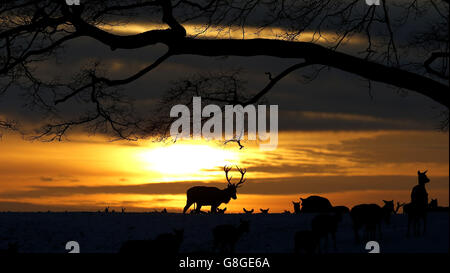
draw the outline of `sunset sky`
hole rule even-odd
[[[92,210],[107,207],[126,207],[129,211],[167,208],[172,211],[179,211],[185,202],[185,190],[191,186],[211,182],[214,186],[225,187],[226,183],[222,166],[234,164],[248,168],[247,181],[238,193],[238,199],[226,204],[227,210],[240,211],[243,207],[256,209],[270,207],[273,212],[290,209],[290,201],[313,194],[318,194],[328,197],[333,204],[351,206],[361,202],[373,202],[378,203],[382,200],[408,201],[411,188],[417,183],[416,173],[418,168],[427,169],[431,180],[428,189],[431,198],[438,198],[441,205],[448,204],[448,136],[440,132],[426,131],[402,131],[387,130],[383,131],[304,132],[300,131],[281,132],[279,147],[273,152],[261,151],[255,143],[247,143],[242,151],[231,143],[226,145],[210,141],[185,141],[174,143],[154,143],[150,141],[112,143],[100,137],[75,137],[71,142],[46,143],[25,141],[15,136],[5,136],[1,142],[0,175],[1,185],[0,210]],[[236,172],[231,175],[237,180],[240,174]]]
[[[372,83],[373,90],[369,91],[367,81],[353,75],[332,69],[325,69],[313,82],[303,83],[310,70],[306,69],[292,74],[281,81],[267,96],[268,103],[279,105],[279,121],[280,127],[278,148],[273,151],[262,151],[256,142],[243,141],[245,148],[240,151],[236,144],[202,140],[198,141],[156,142],[151,139],[136,141],[111,141],[101,134],[93,135],[73,130],[63,142],[28,141],[16,133],[4,133],[0,142],[0,211],[26,211],[103,210],[107,205],[119,211],[122,206],[129,211],[149,211],[165,209],[180,213],[186,201],[185,192],[189,187],[206,183],[222,188],[226,186],[223,165],[232,165],[247,168],[247,181],[238,191],[238,199],[220,207],[232,212],[241,212],[244,207],[248,209],[270,208],[270,212],[281,212],[292,207],[291,201],[314,194],[327,197],[333,205],[351,206],[361,203],[382,203],[382,199],[409,202],[411,188],[417,184],[417,170],[427,170],[431,181],[427,186],[429,198],[437,198],[440,206],[449,205],[449,134],[437,130],[442,107],[425,97],[412,92],[403,93],[383,84]],[[267,71],[276,74],[298,61],[268,57],[237,57],[213,58],[194,56],[176,56],[170,58],[153,72],[122,88],[135,99],[140,112],[149,113],[161,96],[177,79],[198,73],[231,69],[242,69],[241,77],[247,81],[247,90],[258,91],[268,83]],[[35,70],[44,77],[67,77],[99,59],[111,78],[122,78],[150,64],[166,50],[162,45],[132,50],[111,50],[98,42],[88,38],[81,38],[67,44],[62,58],[42,62]],[[19,91],[6,93],[0,101],[0,117],[19,119],[26,129],[42,122],[43,117],[25,106]],[[282,39],[283,28],[269,28],[260,32],[250,26],[242,37],[242,28],[222,33],[219,27],[202,33],[199,37],[216,38],[260,38]],[[122,35],[133,34],[161,26],[152,22],[141,19],[135,22],[102,28]],[[331,30],[317,38],[307,31],[298,40],[327,44],[334,34]],[[355,36],[345,44],[341,51],[356,52],[363,47],[364,37]],[[202,24],[185,24],[189,35],[199,34]],[[64,110],[70,114],[78,111],[75,103]],[[232,175],[235,180],[240,178],[234,167]]]

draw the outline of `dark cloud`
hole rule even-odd
[[[447,164],[449,160],[448,139],[448,134],[444,133],[440,135],[432,134],[429,135],[412,132],[407,135],[403,134],[383,134],[375,137],[354,139],[350,140],[345,140],[338,144],[333,144],[327,145],[327,149],[334,153],[347,152],[351,152],[345,157],[351,161],[366,164],[371,164],[376,163],[381,165],[391,163],[399,164],[400,163],[415,163],[420,168],[426,169],[428,164],[438,163]],[[438,141],[439,136],[444,141]]]
[[[329,173],[337,174],[340,173],[345,173],[346,169],[341,166],[334,164],[313,164],[300,163],[296,164],[286,164],[280,165],[272,164],[274,165],[259,164],[255,166],[249,167],[248,170],[250,173],[254,172],[272,173],[274,174],[279,173],[290,174],[288,173],[305,174],[309,174],[316,173],[314,174]]]
[[[49,182],[53,181],[53,178],[49,177],[40,177],[40,181],[47,182]]]
[[[327,193],[366,190],[410,190],[417,182],[417,176],[388,176],[384,175],[376,176],[343,176],[305,176],[286,178],[276,178],[266,179],[262,178],[254,179],[249,179],[239,190],[240,193],[247,194],[270,195],[304,194],[307,193]],[[34,186],[31,190],[17,191],[8,191],[0,193],[0,198],[5,199],[30,198],[37,198],[53,196],[68,196],[76,194],[88,195],[93,194],[131,194],[148,195],[171,194],[184,194],[189,187],[204,185],[224,188],[226,183],[183,182],[174,182],[172,183],[153,183],[138,185],[96,186],[57,187],[41,186]],[[448,189],[448,177],[431,177],[432,181],[429,187],[436,189]]]

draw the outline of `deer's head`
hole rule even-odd
[[[228,183],[226,190],[231,198],[233,199],[237,199],[236,192],[237,192],[237,188],[247,180],[243,178],[245,177],[246,169],[242,169],[237,166],[236,166],[241,175],[240,181],[237,183],[231,183],[232,176],[229,177],[228,174],[231,169],[231,167],[224,166],[224,170],[226,178],[226,179]]]
[[[427,171],[427,170],[423,172],[420,172],[420,169],[418,172],[418,176],[419,184],[425,184],[431,181],[430,180],[426,175]]]
[[[394,202],[393,200],[389,201],[383,200],[384,204],[384,206],[385,210],[389,212],[390,213],[392,212],[393,213],[395,212],[394,207]]]

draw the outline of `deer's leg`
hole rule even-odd
[[[420,218],[417,218],[417,215],[414,219],[413,226],[413,235],[417,237],[417,231],[419,227],[420,224],[419,220],[420,222]]]
[[[187,213],[186,212],[193,203],[192,201],[188,199],[186,205],[183,210],[183,214]]]
[[[334,231],[332,234],[332,238],[333,242],[334,250],[337,251],[336,237],[336,233]]]
[[[217,210],[218,206],[216,205],[211,205],[211,212],[210,210],[211,214],[213,214],[217,213]]]
[[[382,231],[381,220],[378,226],[379,230],[379,237],[381,241],[382,238]]]
[[[407,226],[408,224],[407,231],[407,237],[410,237],[410,231],[411,221],[411,217],[409,213],[408,214],[408,221]]]
[[[200,213],[201,211],[201,209],[202,205],[198,203],[197,204],[197,208],[195,209],[196,213]]]
[[[322,243],[321,245],[322,241],[322,239],[319,235],[318,244],[318,254],[321,254],[322,252]]]
[[[423,230],[423,234],[424,236],[426,232],[427,222],[427,214],[425,213],[423,217],[424,228]]]
[[[356,244],[359,243],[359,237],[358,230],[358,226],[357,224],[353,224],[353,228],[355,237],[355,242]]]
[[[420,215],[418,215],[415,220],[415,235],[418,236],[420,235],[421,222],[421,218]]]

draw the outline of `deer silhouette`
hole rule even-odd
[[[384,204],[385,205],[381,208],[382,210],[382,216],[386,223],[389,224],[390,224],[390,218],[392,214],[395,214],[394,203],[394,201],[393,200],[389,201],[383,200]]]
[[[329,200],[323,197],[319,196],[313,196],[315,195],[304,198],[300,198],[301,202],[302,200],[302,205],[301,212],[315,213],[328,212],[331,210],[332,206]]]
[[[446,207],[438,206],[438,200],[436,199],[432,199],[429,204],[428,207],[427,211],[430,212],[447,212],[449,211],[449,207]]]
[[[426,182],[427,183],[431,181],[426,175],[427,171],[422,172],[421,173],[419,169],[418,174],[418,185],[414,186],[411,193],[411,202],[405,205],[404,206],[404,211],[408,216],[408,227],[407,234],[409,237],[411,227],[412,225],[414,235],[419,236],[420,234],[420,225],[421,219],[423,224],[423,233],[427,232],[426,231],[426,223],[428,203],[428,194],[425,187]]]
[[[246,215],[247,214],[252,214],[254,211],[254,209],[248,210],[247,211],[244,207],[243,210]]]
[[[217,213],[220,214],[224,214],[227,209],[226,207],[223,209],[217,208]]]
[[[294,208],[294,212],[295,214],[299,214],[301,212],[300,207],[300,202],[296,202],[292,201],[293,206]]]
[[[333,206],[332,209],[332,211],[341,215],[344,215],[350,212],[349,208],[345,206]]]
[[[174,229],[174,233],[164,233],[159,235],[153,240],[130,240],[123,243],[118,253],[131,254],[160,253],[178,253],[181,244],[183,240],[184,233],[184,229]]]
[[[236,227],[232,225],[228,224],[219,225],[212,229],[213,235],[213,250],[219,250],[219,252],[230,252],[230,253],[234,252],[235,245],[241,236],[245,233],[249,233],[249,222],[241,219],[240,224]]]
[[[262,209],[260,208],[261,215],[262,214],[268,214],[269,211],[269,207],[268,209]]]
[[[283,214],[290,214],[292,213],[288,210],[284,210]]]
[[[311,224],[313,233],[319,241],[318,244],[319,254],[321,250],[320,242],[323,237],[325,241],[325,245],[324,249],[328,251],[328,245],[329,235],[331,235],[333,242],[334,250],[337,251],[336,240],[336,235],[338,224],[340,221],[340,216],[337,214],[320,214],[315,216],[312,220]]]
[[[224,170],[226,178],[228,183],[227,188],[221,190],[215,187],[197,186],[192,187],[187,190],[187,200],[186,205],[183,210],[183,214],[187,213],[186,212],[193,203],[197,205],[196,211],[200,211],[202,206],[211,206],[211,213],[216,213],[219,206],[223,203],[227,204],[231,199],[237,199],[236,193],[239,186],[247,180],[243,178],[245,177],[246,169],[237,168],[241,175],[240,181],[237,183],[231,183],[231,178],[233,177],[228,177],[228,174],[231,169],[231,167],[224,166]]]
[[[354,206],[350,211],[350,215],[352,219],[355,238],[355,242],[359,242],[360,240],[358,232],[359,228],[365,227],[365,234],[366,240],[376,239],[376,232],[378,228],[380,240],[382,236],[381,223],[383,219],[388,225],[390,221],[390,215],[394,213],[394,206],[393,201],[387,201],[383,200],[385,204],[382,208],[376,204],[362,204]]]

